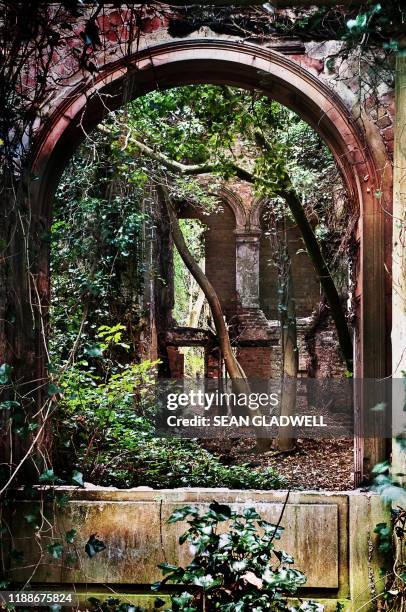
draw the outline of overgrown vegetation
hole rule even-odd
[[[177,206],[187,205],[204,213],[218,209],[218,202],[195,176],[174,172],[159,156],[187,166],[210,166],[212,191],[217,183],[235,176],[237,166],[254,175],[256,192],[269,198],[273,220],[268,231],[284,234],[277,225],[292,217],[277,185],[287,170],[290,174],[322,248],[344,293],[346,289],[343,272],[349,263],[344,254],[343,228],[350,214],[344,193],[330,187],[339,177],[330,153],[313,130],[293,113],[258,94],[226,87],[202,85],[151,93],[115,114],[80,148],[63,177],[57,193],[51,234],[52,290],[50,359],[55,382],[54,395],[60,397],[54,422],[61,476],[69,480],[69,470],[79,470],[87,481],[114,486],[227,486],[235,488],[275,488],[283,482],[272,470],[254,470],[245,466],[226,466],[196,442],[154,438],[154,378],[161,365],[148,359],[149,327],[154,294],[170,291],[171,278],[161,278],[153,250],[164,212],[154,194],[155,183],[165,183]],[[168,299],[174,317],[180,325],[206,324],[204,311],[193,313],[200,289],[192,278],[174,249],[174,298]],[[181,228],[195,260],[203,264],[202,222],[182,219]],[[259,128],[264,138],[273,142],[272,151],[264,150],[256,137]],[[153,155],[136,146],[137,141],[147,144]],[[190,369],[199,367],[191,360]],[[170,252],[163,255],[170,261]],[[336,255],[340,245],[342,254]]]
[[[299,588],[305,584],[306,578],[302,572],[292,567],[294,560],[291,555],[275,548],[275,541],[280,539],[283,529],[279,524],[273,524],[263,519],[254,508],[248,508],[241,513],[232,510],[229,506],[213,502],[206,513],[201,514],[195,506],[185,506],[174,511],[168,522],[173,523],[186,520],[189,526],[179,539],[180,544],[188,543],[194,556],[191,562],[184,568],[166,562],[159,565],[166,578],[151,587],[157,591],[168,582],[186,586],[184,591],[171,597],[173,611],[196,612],[200,610],[230,612],[240,612],[269,609],[284,611],[300,610],[317,611],[321,607],[310,602],[305,602],[296,606],[287,601],[287,597],[295,596]]]
[[[270,489],[283,487],[286,482],[271,468],[258,471],[244,465],[228,466],[222,465],[218,458],[200,446],[196,440],[156,437],[153,417],[156,409],[154,387],[154,362],[144,361],[139,364],[128,365],[115,374],[111,374],[105,383],[93,372],[87,370],[87,363],[80,362],[68,370],[61,381],[59,390],[62,394],[55,422],[54,434],[58,444],[57,466],[59,475],[69,481],[72,471],[80,472],[86,481],[104,485],[122,487],[148,486],[157,488],[190,487],[204,486],[237,488]]]

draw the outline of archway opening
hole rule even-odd
[[[69,319],[77,322],[74,332],[76,355],[67,350],[68,360],[82,367],[73,372],[73,402],[69,400],[72,391],[66,383],[65,398],[69,413],[80,420],[82,442],[84,441],[85,421],[91,416],[74,409],[78,406],[77,380],[93,388],[89,398],[85,389],[79,392],[82,405],[87,403],[91,413],[99,400],[103,404],[103,419],[108,419],[98,425],[111,441],[126,428],[121,414],[113,426],[110,425],[120,411],[120,405],[128,407],[134,394],[130,389],[135,380],[143,384],[146,382],[138,368],[132,368],[137,351],[144,357],[140,365],[166,359],[169,375],[178,378],[184,373],[184,355],[174,347],[188,346],[180,331],[175,331],[172,316],[180,304],[174,304],[175,278],[181,269],[175,267],[169,229],[154,194],[154,181],[173,182],[180,216],[201,218],[209,228],[211,238],[205,242],[208,278],[217,289],[229,327],[236,328],[232,331],[234,350],[250,376],[261,370],[263,379],[280,370],[280,360],[270,349],[279,340],[272,338],[272,328],[260,307],[260,267],[277,265],[272,256],[271,234],[292,242],[280,227],[286,224],[286,210],[276,219],[266,218],[281,205],[279,193],[268,192],[268,201],[255,202],[255,189],[246,181],[221,177],[221,189],[205,168],[203,185],[193,180],[189,184],[158,172],[140,154],[139,140],[129,131],[133,112],[139,121],[140,106],[146,123],[140,129],[147,159],[155,162],[157,154],[166,155],[183,146],[180,164],[195,162],[194,155],[205,157],[201,149],[195,153],[196,143],[205,138],[210,147],[215,133],[202,133],[203,121],[198,125],[189,118],[187,138],[168,141],[167,132],[177,133],[186,128],[173,98],[180,90],[146,96],[137,108],[137,103],[114,115],[98,128],[97,135],[86,142],[65,174],[58,194],[57,218],[53,230],[60,235],[54,242],[54,263],[62,267],[73,258],[78,265],[65,267],[65,278],[80,285],[70,294],[80,304],[79,316]],[[117,484],[116,473],[125,471],[106,448],[99,448],[92,418],[92,455],[104,457],[101,466],[102,480],[95,484]],[[248,167],[256,162],[252,147],[239,132],[231,144],[227,136],[218,149],[223,157],[226,146],[231,150],[231,159],[238,155],[240,162]],[[310,129],[277,104],[272,110],[272,119],[281,133],[289,121],[299,133],[288,138],[293,138],[292,151],[300,145],[301,131]],[[249,112],[247,104],[257,105],[255,113],[273,105],[256,93],[250,94],[224,87],[222,96],[229,97],[236,94],[245,102],[244,112]],[[205,346],[207,374],[210,360],[217,359],[217,368],[211,363],[214,378],[223,378],[222,356],[215,345],[209,346],[202,330],[199,346]],[[195,101],[204,94],[217,100],[220,87],[189,87],[191,99]],[[323,221],[329,206],[313,205],[314,224],[320,231],[327,231]],[[291,169],[297,180],[311,184],[316,175],[302,165]],[[131,294],[134,274],[128,274],[128,259],[131,270],[141,268],[144,273],[141,292]],[[117,289],[109,295],[109,281],[119,278],[117,306],[123,307],[125,295],[129,300],[120,320],[119,307],[114,307]],[[79,255],[75,252],[75,237],[69,233],[72,226],[83,232]],[[299,262],[293,266],[297,279],[309,277],[311,283],[315,282]],[[209,111],[209,119],[224,122],[221,108]],[[107,263],[107,283],[104,283],[97,262]],[[169,102],[169,108],[165,111],[167,126],[163,129],[160,108]],[[89,305],[83,307],[83,296],[90,292],[93,312],[89,312]],[[320,153],[326,167],[332,163],[326,148]],[[278,287],[275,287],[272,307],[278,311]],[[190,346],[199,342],[188,330],[185,332]],[[169,297],[165,308],[158,302],[164,292]],[[130,487],[139,482],[131,480],[131,473],[123,477]],[[347,482],[338,484],[329,481],[333,488],[348,488]],[[298,255],[300,235],[290,255]],[[181,483],[197,484],[178,473]],[[138,339],[124,337],[138,328]],[[144,447],[149,423],[143,423]],[[111,396],[114,406],[106,407],[105,398]],[[262,284],[268,286],[267,272],[263,273]],[[316,147],[321,147],[321,140],[314,134]],[[155,245],[165,245],[170,248],[157,251]],[[93,468],[100,471],[100,465],[92,459]],[[118,123],[125,131],[113,132]],[[134,309],[141,304],[138,315],[134,318]],[[307,303],[310,317],[314,304]],[[146,324],[147,309],[151,319]],[[136,421],[145,415],[136,414]],[[90,449],[83,449],[87,458]],[[108,464],[114,468],[109,475]],[[133,438],[140,435],[136,428]],[[59,292],[54,283],[54,295]],[[228,267],[226,253],[230,252]]]

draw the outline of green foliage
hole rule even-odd
[[[346,30],[341,37],[352,47],[359,45],[364,48],[368,43],[370,47],[377,47],[382,46],[386,49],[393,51],[398,51],[402,46],[402,40],[404,36],[404,23],[406,14],[404,6],[396,0],[386,0],[382,3],[376,2],[371,2],[361,5],[358,13],[352,18],[346,21]]]
[[[288,170],[300,192],[313,193],[323,200],[326,194],[320,179],[325,169],[334,167],[332,156],[317,134],[294,113],[258,93],[225,86],[199,85],[177,88],[164,92],[156,91],[131,103],[126,119],[129,123],[129,128],[139,141],[147,142],[149,146],[170,158],[188,164],[202,164],[210,161],[216,168],[219,175],[225,178],[235,175],[233,164],[237,163],[249,171],[255,170],[257,191],[276,196]],[[256,136],[257,131],[266,139],[268,149],[259,146]],[[128,157],[135,156],[130,144],[126,150]],[[120,124],[120,115],[116,114],[115,120]]]
[[[314,220],[317,234],[328,260],[334,259],[333,272],[339,268],[338,282],[346,288],[348,267],[345,257],[337,257],[336,252],[347,226],[347,217],[345,208],[346,196],[331,153],[316,132],[293,112],[257,92],[252,92],[226,86],[199,85],[154,92],[131,103],[123,126],[119,113],[111,119],[118,133],[127,130],[139,141],[146,143],[155,151],[184,164],[204,164],[210,162],[213,177],[232,178],[236,173],[236,166],[252,174],[257,195],[267,197],[273,209],[279,209],[279,218],[291,217],[285,202],[279,196],[281,189],[286,188],[290,181],[301,197],[307,214]],[[170,177],[170,185],[179,181],[160,164],[154,164],[130,145],[125,149],[131,160],[136,154],[150,164],[150,173]],[[192,177],[182,177],[183,183],[191,185],[190,192],[196,191],[196,180]],[[336,199],[342,200],[339,208],[335,208]]]
[[[386,522],[382,522],[375,525],[374,533],[378,534],[378,549],[381,553],[388,554],[392,553],[392,528]]]
[[[187,520],[189,527],[179,538],[179,544],[188,543],[194,557],[191,562],[184,568],[168,563],[158,565],[166,578],[152,586],[153,590],[158,590],[168,582],[189,587],[180,594],[171,595],[173,609],[185,612],[196,612],[201,609],[202,603],[207,611],[218,610],[224,612],[244,612],[269,609],[281,610],[318,610],[317,605],[305,601],[298,609],[285,598],[295,596],[299,588],[305,584],[306,578],[302,572],[292,567],[294,561],[292,557],[281,550],[275,549],[275,541],[280,539],[284,529],[263,519],[254,508],[249,508],[240,513],[233,511],[229,506],[213,502],[206,513],[200,514],[196,507],[188,506],[175,510],[168,522],[172,523]]]
[[[153,420],[156,405],[153,374],[156,363],[147,361],[123,368],[119,373],[113,375],[104,383],[80,368],[80,364],[71,369],[60,383],[64,391],[59,407],[58,417],[55,421],[55,433],[60,445],[61,471],[67,481],[72,470],[71,483],[82,486],[84,480],[107,486],[111,485],[121,487],[148,486],[159,488],[168,488],[180,486],[198,486],[265,489],[279,488],[284,485],[283,479],[271,468],[256,471],[246,465],[225,466],[214,456],[199,445],[197,441],[172,438],[156,438]],[[56,477],[50,469],[46,475],[47,482],[52,482]]]
[[[12,369],[10,365],[3,363],[0,367],[0,385],[4,385],[10,382]]]
[[[89,370],[86,363],[79,362],[66,371],[59,383],[62,390],[57,417],[54,421],[55,437],[59,444],[59,473],[72,484],[83,486],[85,480],[104,485],[112,485],[120,487],[149,486],[159,488],[167,488],[181,486],[202,486],[239,488],[271,489],[283,486],[284,482],[271,467],[257,472],[245,465],[225,466],[214,456],[203,448],[194,440],[156,437],[153,418],[156,412],[155,381],[155,370],[157,362],[144,361],[139,364],[134,364],[123,367],[105,381]],[[59,481],[51,468],[40,477],[41,482],[50,484]]]
[[[63,552],[63,546],[60,542],[56,542],[47,546],[47,550],[53,559],[57,560],[61,559]]]
[[[85,546],[85,551],[87,554],[89,558],[93,558],[95,555],[101,552],[106,549],[106,546],[103,541],[102,541],[101,541],[95,534],[91,535],[88,541]]]
[[[91,605],[91,610],[95,612],[145,612],[145,609],[139,606],[128,603],[123,602],[119,598],[110,596],[103,601],[99,599],[91,596],[88,600]]]
[[[382,501],[390,510],[392,519],[388,522],[381,522],[376,525],[374,531],[377,535],[377,549],[381,554],[383,565],[381,572],[384,579],[384,588],[380,598],[386,608],[394,611],[403,609],[406,591],[406,566],[404,562],[404,552],[406,529],[406,492],[403,482],[404,474],[393,473],[393,468],[388,460],[375,465],[372,471],[373,477],[372,489],[380,494]],[[397,443],[401,442],[400,447],[404,453],[403,436]]]
[[[97,358],[104,349],[110,348],[112,337],[106,333],[109,327],[119,326],[116,331],[136,330],[143,313],[141,298],[143,290],[144,256],[143,235],[148,222],[143,202],[144,194],[144,183],[134,180],[134,172],[139,172],[138,163],[124,162],[119,148],[108,147],[104,136],[96,134],[91,142],[86,142],[75,155],[63,176],[57,192],[50,237],[51,245],[52,299],[51,312],[51,356],[54,363],[59,364],[69,359],[73,345],[79,357]],[[128,351],[128,347],[115,343],[115,352]],[[79,345],[75,344],[79,333],[80,337]],[[105,357],[112,356],[108,350]]]
[[[197,299],[198,287],[175,247],[173,254],[174,278],[174,303],[173,316],[179,325],[188,325],[188,319],[190,312],[190,308],[191,298]],[[179,224],[189,249],[196,261],[202,264],[204,260],[204,245],[203,234],[205,230],[204,225],[197,219],[181,219]]]
[[[406,507],[406,490],[399,481],[398,475],[391,475],[391,464],[387,461],[375,465],[372,471],[373,479],[372,489],[379,493],[384,503],[402,507]]]

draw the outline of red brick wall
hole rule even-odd
[[[320,285],[315,275],[313,266],[306,252],[296,253],[303,248],[303,243],[300,237],[300,232],[295,228],[288,230],[289,250],[292,261],[292,271],[294,294],[296,302],[296,313],[298,317],[309,317],[320,300]],[[261,237],[260,257],[260,277],[259,281],[260,291],[260,305],[268,319],[278,319],[277,270],[272,264],[273,249],[267,237]]]
[[[203,215],[196,210],[190,207],[183,209],[178,216],[182,218],[199,218],[207,227],[205,234],[205,270],[208,278],[217,292],[224,312],[228,319],[236,313],[236,272],[235,239],[234,231],[235,227],[235,219],[233,213],[227,204],[223,204],[221,209],[208,215]]]
[[[270,347],[241,347],[237,349],[237,358],[248,378],[260,380],[263,379],[269,379],[272,375],[272,357],[273,349]]]
[[[177,347],[173,347],[169,346],[167,349],[168,355],[169,367],[171,378],[179,379],[184,377],[184,354],[180,353]]]
[[[314,374],[316,378],[343,378],[345,374],[346,368],[339,351],[336,331],[333,323],[330,319],[326,328],[318,331],[315,338],[314,351],[316,358],[315,360],[316,370]]]

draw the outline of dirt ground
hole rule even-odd
[[[217,454],[222,462],[227,465],[245,463],[250,465],[254,468],[267,467],[273,467],[278,473],[286,478],[288,486],[295,490],[310,489],[316,490],[339,491],[350,490],[354,488],[353,477],[353,439],[321,440],[308,439],[298,440],[296,450],[289,454],[276,454],[272,451],[261,455],[254,452],[254,441],[240,439],[229,445],[220,444],[215,440],[205,441],[204,446]]]

